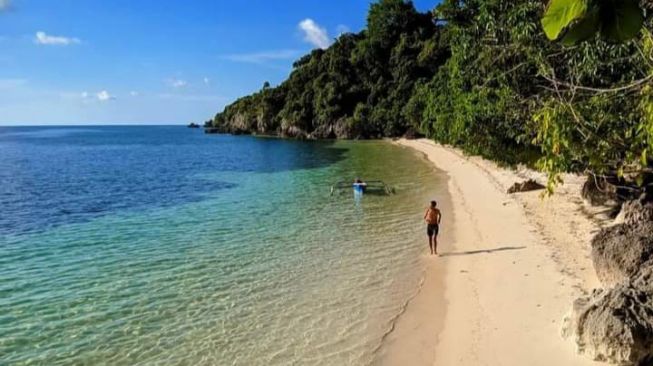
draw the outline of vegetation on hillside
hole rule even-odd
[[[611,30],[611,17],[594,17],[591,7],[572,14],[562,10],[567,18],[557,22],[551,19],[551,7],[578,0],[554,0],[548,10],[542,0],[443,0],[432,12],[418,13],[410,2],[399,0],[381,0],[371,5],[365,30],[357,34],[343,34],[327,50],[316,50],[297,61],[289,78],[277,87],[268,86],[229,105],[210,122],[212,126],[223,132],[277,134],[287,136],[323,138],[372,138],[418,132],[443,143],[459,146],[466,151],[509,163],[535,163],[550,174],[552,184],[564,171],[586,171],[599,178],[614,177],[626,186],[645,185],[652,167],[653,139],[653,44],[651,20],[642,16],[643,26]],[[577,30],[588,16],[594,23]]]
[[[275,88],[265,87],[258,92],[240,99],[227,107],[214,118],[213,125],[229,132],[240,133],[244,132],[275,133],[290,136],[326,138],[330,137],[349,138],[369,138],[401,135],[410,128],[404,107],[413,93],[415,84],[428,82],[439,68],[448,58],[448,48],[439,31],[442,27],[435,24],[430,13],[423,14],[416,11],[412,4],[397,0],[374,3],[370,8],[366,30],[357,34],[343,34],[326,50],[317,49],[294,63],[292,72],[287,80]]]

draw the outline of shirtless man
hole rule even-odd
[[[437,237],[442,216],[440,211],[437,207],[436,209],[437,203],[436,201],[431,201],[430,206],[426,211],[424,215],[424,219],[427,225],[427,233],[431,255],[438,255],[437,250]]]

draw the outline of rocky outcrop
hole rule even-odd
[[[512,185],[507,191],[508,194],[537,190],[546,188],[541,184],[537,183],[534,179],[530,179],[523,182],[518,182]]]
[[[340,118],[335,123],[329,124],[321,125],[315,128],[313,132],[309,134],[309,138],[314,139],[350,139],[354,137],[351,132],[350,128],[347,122],[344,118]]]
[[[592,258],[597,276],[605,287],[611,287],[632,277],[648,262],[653,258],[653,204],[643,195],[640,199],[626,202],[622,206],[620,216],[622,223],[602,229],[592,240]]]
[[[577,299],[574,303],[571,316],[567,322],[565,333],[569,335],[574,335],[578,351],[598,361],[605,361],[622,365],[645,365],[652,361],[653,349],[653,299],[647,287],[639,288],[640,282],[627,281],[609,290],[597,290],[590,296]],[[650,280],[652,266],[647,266],[647,275]]]
[[[305,139],[309,136],[308,135],[305,131],[295,126],[289,126],[289,127],[282,129],[281,134],[283,137],[287,137],[301,139]]]
[[[605,361],[622,365],[653,365],[653,206],[648,197],[643,196],[638,200],[625,203],[622,208],[623,222],[601,230],[592,240],[592,258],[596,272],[605,289],[596,290],[589,296],[579,298],[574,302],[571,314],[566,320],[562,333],[566,336],[573,336],[580,352],[596,360]]]
[[[228,125],[232,133],[236,133],[241,134],[251,131],[250,122],[246,116],[242,114],[238,114],[233,117],[232,122]]]
[[[635,275],[644,264],[653,258],[653,222],[647,222],[636,225],[630,224],[619,224],[601,230],[592,240],[592,258],[598,278],[605,287],[611,287],[626,280]]]
[[[653,300],[653,260],[642,267],[636,276],[634,276],[631,280],[632,285],[636,288],[644,292],[652,302]]]
[[[619,216],[623,219],[623,223],[629,225],[638,225],[644,223],[649,223],[653,222],[653,203],[645,194],[639,199],[623,203]]]

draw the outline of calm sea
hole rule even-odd
[[[201,130],[182,127],[0,127],[0,365],[368,365],[397,315],[419,285],[426,248],[421,218],[426,202],[437,193],[437,175],[429,164],[412,152],[385,142],[308,142],[202,134]],[[381,179],[396,188],[394,196],[367,195],[357,200],[350,191],[330,197],[330,184],[352,178]]]

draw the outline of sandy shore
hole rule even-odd
[[[427,140],[399,140],[399,144],[419,151],[447,175],[449,197],[438,197],[444,216],[441,230],[440,257],[426,257],[427,267],[422,289],[410,302],[382,347],[378,364],[385,365],[589,365],[597,364],[575,354],[575,344],[560,337],[562,321],[574,298],[598,285],[589,256],[589,239],[603,225],[609,224],[607,218],[598,210],[585,207],[579,194],[583,178],[569,175],[554,197],[542,199],[539,191],[508,195],[505,190],[514,183],[530,177],[544,183],[545,175],[525,169],[510,170],[480,158],[463,156],[458,150],[437,145]]]

